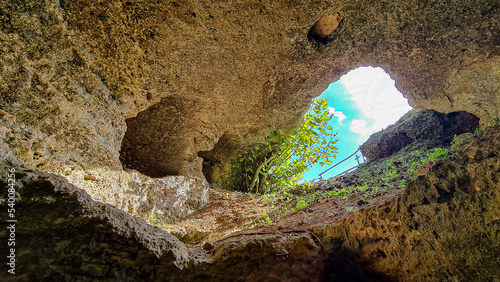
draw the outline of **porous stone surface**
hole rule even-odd
[[[310,34],[310,35],[314,37],[325,38],[331,34],[338,26],[343,19],[343,16],[338,13],[334,15],[326,15],[320,18],[314,25],[311,29]]]
[[[371,65],[383,67],[396,80],[397,86],[414,106],[448,112],[461,110],[473,113],[486,123],[498,116],[499,6],[498,1],[452,2],[351,1],[347,2],[307,1],[260,3],[248,2],[242,3],[175,1],[168,2],[104,1],[80,1],[52,1],[2,2],[2,30],[5,67],[3,76],[8,78],[2,89],[2,107],[5,111],[24,118],[45,135],[69,140],[58,142],[66,155],[72,152],[85,163],[119,166],[118,153],[125,128],[125,119],[135,118],[139,112],[147,111],[134,122],[130,119],[124,150],[128,166],[156,175],[200,173],[199,151],[210,151],[223,135],[234,141],[247,134],[253,135],[266,129],[268,125],[285,129],[293,127],[314,96],[318,95],[332,82],[355,67]],[[340,13],[344,18],[339,26],[320,43],[307,35],[321,17]],[[155,119],[160,117],[176,124],[158,124]],[[35,116],[28,116],[25,111],[18,113],[21,109],[35,110]]]
[[[175,176],[153,179],[131,170],[124,171],[119,159],[119,153],[127,126],[121,109],[105,82],[93,68],[84,48],[74,41],[58,2],[42,1],[21,2],[1,1],[0,5],[2,22],[0,36],[1,55],[0,111],[0,138],[6,142],[17,157],[29,166],[62,175],[72,183],[89,192],[94,199],[112,204],[131,214],[154,220],[172,221],[187,216],[208,203],[207,184],[203,177]]]
[[[489,129],[487,135],[453,149],[457,151],[451,158],[437,160],[426,175],[420,176],[408,185],[405,192],[396,203],[365,210],[347,218],[338,224],[313,228],[314,232],[323,240],[330,252],[338,253],[343,251],[359,255],[358,262],[362,261],[369,265],[368,269],[379,272],[395,281],[492,281],[499,279],[498,269],[500,265],[500,192],[500,127]],[[349,264],[354,267],[357,263]]]
[[[19,224],[20,262],[21,279],[72,280],[142,280],[199,280],[214,277],[230,281],[274,273],[295,273],[318,251],[318,261],[341,262],[345,269],[318,268],[301,276],[318,280],[338,277],[343,272],[371,277],[363,264],[343,262],[335,246],[340,246],[354,258],[362,256],[385,275],[397,277],[400,269],[434,279],[495,280],[493,270],[498,269],[498,134],[469,150],[475,154],[429,170],[421,181],[408,189],[408,195],[389,211],[377,210],[372,213],[377,236],[367,242],[359,229],[349,229],[348,220],[321,233],[321,241],[330,244],[331,255],[324,255],[315,237],[307,232],[258,238],[264,234],[241,235],[241,243],[225,241],[213,247],[218,260],[187,259],[186,250],[173,236],[102,202],[108,202],[143,217],[172,213],[179,217],[198,209],[206,202],[206,182],[201,174],[202,154],[208,165],[222,163],[219,176],[231,169],[231,157],[246,144],[232,145],[244,136],[260,135],[270,127],[290,131],[301,119],[312,99],[350,70],[360,66],[380,66],[390,74],[411,105],[445,112],[469,111],[488,124],[499,116],[500,1],[378,1],[374,0],[342,1],[183,1],[0,0],[0,129],[2,168],[13,167],[19,170],[20,208],[19,217],[25,225]],[[319,40],[309,35],[314,24],[324,16],[338,14],[345,17],[331,34]],[[400,243],[373,253],[370,244],[380,238],[383,244],[392,238],[383,232],[404,221],[400,228],[413,234],[409,245],[399,234]],[[380,264],[369,257],[397,254]],[[178,201],[184,208],[155,211]],[[99,202],[95,202],[73,184],[85,189]],[[1,175],[1,193],[5,193],[6,179]],[[178,268],[186,263],[192,266],[184,272]],[[150,203],[146,210],[141,210],[141,201]],[[280,255],[285,250],[292,250],[284,260]],[[413,248],[426,260],[417,260]],[[133,204],[118,203],[126,198]],[[468,228],[458,229],[465,221]],[[5,199],[0,208],[6,210]]]
[[[141,280],[144,274],[154,268],[161,272],[162,265],[173,266],[180,268],[186,267],[190,259],[186,246],[169,233],[138,218],[124,212],[111,205],[95,201],[83,190],[71,184],[63,177],[29,168],[16,158],[5,144],[0,141],[0,170],[4,172],[0,177],[2,215],[6,215],[8,208],[16,211],[9,211],[9,218],[15,220],[14,245],[1,244],[0,251],[4,254],[11,254],[10,248],[15,248],[15,275],[2,271],[0,275],[3,280],[9,279],[20,280],[72,280],[105,279],[111,277],[118,280]],[[8,206],[8,188],[14,188],[15,200],[14,206]],[[12,238],[10,230],[4,228],[0,233],[2,239]],[[148,265],[150,260],[157,261],[154,266]]]
[[[246,2],[242,3],[177,1],[164,2],[146,1],[50,1],[32,0],[23,2],[1,1],[2,70],[1,109],[15,117],[20,126],[30,127],[35,136],[47,141],[36,144],[47,159],[66,164],[77,161],[87,166],[120,168],[119,151],[126,166],[153,177],[177,174],[201,178],[201,159],[197,154],[214,150],[208,161],[215,163],[224,159],[221,140],[238,141],[245,135],[261,134],[269,127],[290,130],[298,123],[313,97],[319,95],[331,83],[351,69],[369,65],[383,67],[396,81],[397,86],[414,107],[424,107],[445,112],[463,110],[471,112],[487,123],[498,116],[499,46],[499,3],[495,1],[438,1],[430,3],[423,1],[300,1]],[[330,15],[344,17],[332,33],[318,41],[309,35],[315,23]],[[19,145],[20,140],[6,140],[28,164],[34,153],[30,144]],[[43,169],[49,171],[55,164],[46,163]]]
[[[459,135],[463,133],[472,133],[479,127],[479,118],[467,112],[455,112],[447,114],[442,114],[432,110],[423,110],[417,111],[413,110],[405,115],[397,122],[386,129],[371,135],[369,139],[360,147],[362,154],[371,162],[383,158],[388,157],[397,152],[404,147],[416,142],[423,144],[431,148],[451,142],[455,135]]]
[[[152,226],[107,204],[93,201],[86,192],[67,182],[63,177],[28,168],[13,156],[7,146],[0,143],[0,151],[3,157],[0,166],[1,171],[14,168],[16,177],[16,251],[18,280],[86,280],[235,281],[350,281],[454,280],[463,281],[494,281],[498,278],[500,238],[500,180],[500,127],[488,130],[486,135],[463,144],[450,158],[435,161],[429,172],[409,184],[402,196],[378,206],[369,207],[336,221],[301,228],[297,226],[289,230],[279,229],[279,225],[236,233],[215,242],[194,247],[186,246],[166,231]],[[7,211],[8,175],[0,174],[0,209]],[[0,277],[4,280],[14,277],[2,270]],[[1,239],[10,237],[8,229],[0,232]],[[0,244],[1,253],[9,253],[7,244]]]

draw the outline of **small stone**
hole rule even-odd
[[[311,35],[319,37],[324,38],[328,36],[337,28],[339,24],[343,19],[344,17],[339,13],[332,15],[326,15],[320,18],[312,28],[311,31]]]
[[[96,181],[97,179],[97,178],[91,175],[85,175],[84,178],[84,180],[89,180]]]

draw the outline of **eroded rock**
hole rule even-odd
[[[326,15],[320,18],[311,29],[310,34],[311,36],[316,37],[324,38],[330,35],[337,28],[339,24],[343,19],[344,18],[341,14],[337,13],[338,14],[330,15]]]
[[[22,2],[1,1],[0,6],[4,10],[0,34],[1,62],[0,107],[2,111],[0,118],[0,138],[9,145],[14,154],[30,167],[63,175],[73,184],[88,191],[94,199],[112,204],[132,214],[147,218],[170,221],[187,216],[208,203],[207,184],[202,175],[197,177],[181,176],[152,179],[131,171],[124,171],[118,156],[127,125],[119,105],[106,83],[92,67],[92,59],[85,48],[74,41],[58,1],[42,1]]]
[[[321,226],[312,229],[327,245],[333,247],[332,252],[348,251],[359,255],[359,259],[369,264],[371,269],[385,274],[395,280],[472,280],[485,281],[498,279],[499,275],[497,270],[500,265],[499,247],[500,189],[500,158],[498,158],[500,150],[500,127],[488,129],[488,135],[469,142],[460,147],[458,152],[449,158],[436,161],[427,173],[408,185],[402,197],[393,204],[364,210],[338,223],[327,227]]]
[[[217,149],[222,137],[230,142],[241,141],[243,136],[263,135],[269,126],[287,131],[297,125],[313,98],[348,71],[360,66],[380,66],[388,72],[412,105],[447,112],[465,110],[477,115],[485,125],[498,116],[498,71],[499,5],[494,1],[457,2],[452,4],[442,1],[427,4],[399,1],[353,1],[340,5],[324,1],[305,1],[261,3],[178,2],[92,1],[50,1],[33,0],[21,2],[2,1],[2,67],[1,109],[15,117],[20,127],[26,126],[41,141],[34,144],[15,133],[16,138],[4,139],[28,165],[34,158],[52,160],[38,164],[44,171],[56,171],[57,163],[68,165],[78,162],[87,167],[107,167],[120,170],[119,151],[125,164],[156,177],[174,174],[199,177],[201,172],[200,152],[211,152],[207,163],[224,162],[229,165],[232,159],[225,159],[228,153]],[[325,40],[321,44],[307,37],[311,28],[326,15],[329,29],[321,32]],[[228,174],[232,166],[220,166],[221,175]],[[340,19],[343,23],[329,36],[330,31]],[[235,156],[240,147],[234,147],[230,153]],[[43,152],[43,156],[33,156],[36,150]]]
[[[19,279],[110,280],[146,280],[189,281],[200,280],[223,281],[246,280],[286,280],[327,281],[353,279],[358,281],[443,280],[488,281],[498,279],[500,230],[499,182],[500,176],[500,128],[496,127],[482,137],[471,140],[450,158],[437,160],[427,173],[411,183],[401,197],[387,201],[380,206],[370,206],[339,220],[329,221],[320,220],[311,225],[294,226],[292,230],[280,230],[278,225],[235,233],[215,242],[187,247],[165,231],[152,226],[109,205],[94,201],[82,190],[67,182],[64,178],[24,167],[8,150],[6,146],[0,144],[2,155],[1,169],[16,168],[17,185],[16,237]],[[7,209],[7,175],[1,174],[0,208]],[[1,244],[0,251],[6,252],[7,244]],[[1,272],[0,277],[6,278],[7,272]],[[6,237],[6,231],[2,231],[1,236]]]
[[[423,110],[419,111],[412,111],[403,116],[399,121],[385,129],[372,135],[361,147],[361,151],[369,162],[390,156],[404,147],[416,142],[422,143],[426,143],[426,146],[434,147],[448,143],[452,141],[455,135],[474,132],[479,126],[479,119],[473,115],[465,112],[459,112],[447,114],[443,114],[430,110]]]
[[[141,280],[148,267],[159,269],[162,264],[183,268],[189,263],[187,247],[170,234],[112,206],[95,201],[83,190],[71,184],[63,177],[28,168],[13,156],[5,144],[0,143],[0,170],[5,172],[14,170],[15,186],[15,211],[10,219],[15,219],[15,245],[1,244],[0,249],[5,254],[10,253],[10,247],[15,248],[15,276],[3,271],[0,275],[4,279],[15,277],[22,280],[61,280],[104,279],[112,277],[119,280],[136,279]],[[1,193],[0,206],[5,213],[8,207],[7,186],[7,173],[2,173],[0,180]],[[2,238],[10,237],[6,229],[0,232]],[[157,265],[153,267],[149,264],[151,260],[156,261]]]
[[[153,179],[123,170],[118,153],[123,150],[124,163],[155,176],[183,174],[183,183],[200,181],[191,189],[193,198],[182,203],[192,211],[204,203],[200,151],[214,164],[228,154],[221,139],[232,143],[265,132],[269,126],[289,131],[299,122],[313,98],[348,71],[360,66],[379,66],[387,70],[412,105],[447,112],[468,110],[487,124],[499,116],[499,3],[495,1],[351,1],[342,5],[325,1],[282,1],[225,3],[220,1],[65,1],[47,0],[14,1],[2,0],[0,4],[0,88],[2,168],[14,167],[18,170],[19,208],[19,279],[74,280],[197,280],[213,278],[223,280],[272,278],[317,280],[351,278],[391,278],[467,280],[495,280],[498,264],[498,134],[482,140],[453,159],[437,163],[409,187],[403,199],[385,209],[370,209],[332,225],[315,229],[318,239],[307,230],[240,234],[213,244],[213,257],[195,248],[187,248],[173,236],[115,208],[93,200],[83,191],[68,183],[65,178],[94,194],[95,199],[137,200],[149,193],[144,201],[155,202],[169,178]],[[343,23],[321,43],[308,39],[310,29],[323,15],[344,15]],[[5,174],[1,174],[1,194],[6,192]],[[176,202],[169,190],[165,203]],[[219,174],[232,169],[228,164]],[[136,202],[121,208],[137,207]],[[129,190],[138,195],[124,196]],[[1,209],[6,210],[4,194]]]

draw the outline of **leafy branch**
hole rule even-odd
[[[239,160],[244,168],[246,190],[258,193],[260,191],[276,191],[297,185],[303,176],[305,172],[309,170],[311,166],[318,163],[322,166],[331,164],[330,158],[335,158],[338,148],[333,145],[339,140],[333,138],[337,135],[333,132],[333,128],[327,125],[333,116],[329,112],[327,106],[327,99],[316,98],[310,110],[306,113],[303,124],[295,131],[289,135],[285,135],[281,130],[270,131],[270,134],[265,136],[265,143],[261,146],[257,146],[246,152],[245,156],[239,155]]]

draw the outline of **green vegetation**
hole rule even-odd
[[[448,156],[448,149],[439,148],[438,146],[438,148],[434,148],[432,152],[430,154],[427,160],[428,161],[430,162],[440,158],[444,158]]]
[[[465,143],[467,141],[464,139],[457,139],[457,135],[455,133],[453,140],[452,140],[450,148],[453,149],[456,147],[457,147]]]
[[[308,207],[308,205],[305,201],[305,200],[302,199],[298,201],[295,207],[295,210],[300,210]]]
[[[296,211],[301,213],[311,205],[324,201],[333,201],[339,205],[341,205],[355,201],[353,204],[360,200],[367,203],[376,198],[406,187],[407,183],[416,179],[417,175],[416,171],[426,163],[430,163],[438,159],[449,157],[450,151],[446,148],[438,147],[430,149],[417,149],[411,145],[390,157],[368,164],[362,164],[356,171],[344,176],[321,181],[313,184],[307,183],[292,189],[279,190],[262,195],[261,201],[273,204],[271,209],[267,211],[265,215],[260,218],[258,222],[262,224],[268,224]],[[358,207],[352,206],[345,211],[352,212],[359,211]]]
[[[245,156],[240,154],[240,162],[245,170],[247,177],[247,191],[262,193],[261,201],[272,204],[271,208],[265,211],[255,223],[260,224],[270,224],[289,214],[296,213],[307,214],[310,206],[316,203],[335,202],[329,207],[334,208],[344,205],[348,205],[347,212],[358,212],[360,206],[370,203],[376,198],[389,194],[393,195],[405,187],[419,175],[426,174],[436,160],[449,157],[452,153],[451,149],[468,141],[468,139],[459,139],[455,136],[449,147],[443,146],[428,149],[430,145],[426,143],[416,143],[402,149],[391,157],[367,164],[362,164],[353,172],[343,176],[314,183],[308,182],[296,185],[300,178],[310,165],[318,162],[322,164],[331,164],[329,157],[335,158],[337,148],[333,145],[338,141],[332,139],[336,135],[321,130],[332,117],[327,114],[326,101],[317,99],[313,108],[308,114],[301,128],[288,136],[284,136],[282,132],[278,131],[266,137],[264,154],[258,154],[260,148],[254,148]],[[257,169],[246,164],[256,160],[259,165]],[[483,136],[483,132],[478,129],[471,138]],[[312,145],[319,146],[310,149]],[[326,159],[321,163],[322,158]]]
[[[338,139],[334,139],[335,135],[331,126],[326,126],[332,117],[327,108],[327,99],[317,98],[306,115],[303,124],[293,133],[286,135],[280,130],[271,131],[264,136],[264,144],[252,146],[248,151],[238,154],[239,170],[235,173],[244,176],[239,181],[240,190],[258,193],[281,191],[298,185],[304,174],[313,165],[318,163],[322,166],[332,164],[331,158],[335,158],[338,148],[334,146]],[[256,135],[253,139],[258,142],[260,137]],[[251,139],[245,136],[246,141]]]

